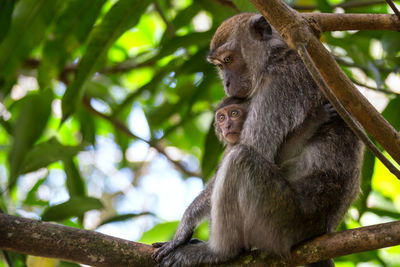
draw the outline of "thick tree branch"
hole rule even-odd
[[[0,248],[26,254],[63,259],[68,261],[77,262],[93,266],[103,266],[107,267],[112,266],[154,266],[154,263],[150,255],[154,249],[150,246],[125,240],[86,230],[63,226],[57,224],[21,218],[4,214],[0,214]]]
[[[306,18],[310,18],[316,21],[323,32],[330,31],[358,30],[391,30],[395,31],[400,30],[400,20],[393,14],[342,14],[320,13],[300,13]]]
[[[339,7],[344,9],[355,8],[370,6],[382,4],[387,3],[383,0],[374,0],[370,1],[359,1],[343,2],[336,5],[332,6],[334,8],[338,8]],[[295,4],[294,6],[293,4],[293,8],[300,11],[303,10],[308,10],[306,11],[314,10],[318,8],[316,5],[299,5]]]
[[[275,28],[292,48],[297,50],[300,46],[305,45],[316,66],[319,70],[329,87],[344,106],[381,145],[393,158],[396,162],[400,163],[400,135],[382,116],[355,87],[348,77],[344,73],[337,64],[332,56],[315,35],[315,30],[311,24],[299,13],[288,6],[281,0],[272,0],[268,1],[258,0],[250,0],[263,15]]]
[[[0,249],[8,250],[31,255],[64,259],[64,260],[86,264],[93,266],[156,266],[151,257],[154,250],[151,246],[121,239],[95,232],[51,223],[38,221],[4,214],[0,214]],[[293,249],[291,261],[287,261],[255,252],[245,253],[235,260],[218,266],[296,266],[321,260],[400,244],[400,221],[393,222],[328,234],[300,244]]]

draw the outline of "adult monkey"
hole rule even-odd
[[[194,239],[190,240],[195,229],[199,222],[206,217],[210,217],[211,203],[211,194],[213,190],[215,181],[214,176],[202,192],[190,205],[186,210],[172,242],[162,242],[154,243],[153,246],[160,249],[156,251],[153,255],[156,261],[160,261],[169,253],[178,247],[186,243],[197,244],[202,241]],[[248,101],[233,97],[225,97],[219,104],[216,109],[214,127],[219,140],[227,145],[225,152],[226,154],[238,143],[242,128],[245,119],[249,108]],[[281,160],[295,158],[301,148],[313,138],[318,130],[325,124],[330,123],[338,119],[336,112],[329,103],[317,108],[317,109],[308,116],[301,126],[297,127],[295,131],[290,134],[280,149]],[[285,169],[284,164],[282,164],[282,169]]]
[[[264,252],[274,253],[286,257],[290,256],[290,248],[300,241],[332,231],[338,223],[359,191],[359,177],[362,152],[362,145],[342,120],[338,119],[319,128],[313,137],[286,157],[281,155],[281,150],[291,133],[302,127],[306,118],[326,101],[307,71],[296,52],[290,49],[275,30],[266,21],[261,15],[245,13],[235,16],[224,22],[217,30],[211,42],[208,60],[219,67],[227,95],[251,99],[248,115],[245,122],[240,143],[233,147],[224,158],[216,176],[211,199],[211,233],[209,243],[184,244],[160,259],[160,266],[193,266],[210,263],[218,263],[235,257],[244,249],[256,248]],[[333,266],[333,261],[327,260],[309,266]]]

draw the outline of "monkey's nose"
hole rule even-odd
[[[228,88],[229,88],[230,84],[230,81],[228,81],[225,83],[225,87]]]

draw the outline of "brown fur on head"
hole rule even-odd
[[[235,97],[224,97],[219,103],[216,108],[215,114],[221,109],[227,106],[237,104],[235,105],[240,105],[243,109],[248,110],[249,104],[249,100]],[[215,132],[218,138],[223,144],[227,145],[229,143],[225,139],[223,135],[222,131],[218,124],[217,120],[214,120],[214,126]]]
[[[235,29],[239,28],[249,24],[247,22],[251,17],[251,13],[241,13],[243,14],[236,15],[226,20],[219,26],[214,35],[210,43],[210,54],[214,53],[216,49],[227,42],[229,37],[231,36],[235,36],[235,34],[232,34],[237,30]]]

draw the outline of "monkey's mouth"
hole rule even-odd
[[[232,136],[240,135],[240,132],[228,132],[226,135],[226,137],[230,136],[234,135]]]
[[[248,89],[246,88],[242,88],[233,94],[230,95],[238,98],[244,98],[248,97],[249,93],[250,93]]]

